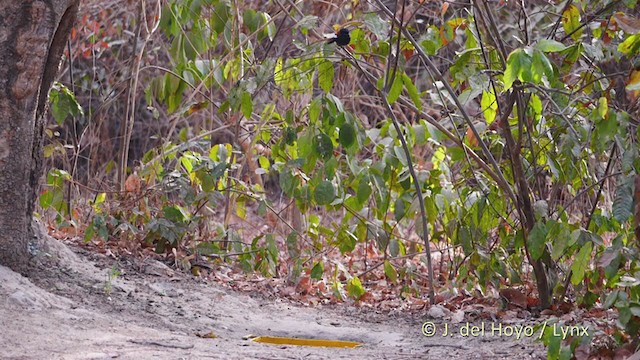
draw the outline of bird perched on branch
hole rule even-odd
[[[349,32],[349,30],[345,28],[341,28],[336,34],[336,37],[332,38],[328,41],[329,44],[334,42],[339,46],[345,46],[349,44],[351,40]]]

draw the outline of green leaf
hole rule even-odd
[[[582,29],[577,30],[581,25],[579,9],[575,5],[571,5],[562,13],[562,23],[566,34],[574,33],[570,36],[575,40],[578,41],[582,34]]]
[[[397,279],[397,272],[391,263],[387,260],[385,260],[384,265],[384,272],[387,278],[393,283],[395,283]]]
[[[246,119],[250,119],[253,112],[253,105],[251,95],[250,93],[246,91],[242,93],[241,98],[241,110],[243,114]]]
[[[321,88],[325,93],[329,93],[333,85],[334,75],[334,66],[332,62],[325,60],[319,64],[318,69],[318,83]]]
[[[531,94],[530,100],[529,104],[531,108],[536,116],[538,119],[541,114],[542,116],[542,102],[539,96],[535,94]]]
[[[260,24],[260,18],[257,14],[255,10],[252,9],[248,9],[244,11],[243,16],[243,23],[251,32],[255,32]]]
[[[358,239],[351,233],[343,228],[338,232],[337,241],[338,239],[338,247],[342,255],[348,252],[352,252],[355,248]]]
[[[345,148],[351,147],[354,143],[356,139],[356,131],[353,125],[349,123],[345,123],[340,127],[339,134],[339,141],[341,145]]]
[[[492,88],[488,91],[482,91],[481,107],[484,116],[486,120],[488,125],[494,122],[497,113],[498,105],[495,95]]]
[[[532,73],[532,81],[537,84],[541,83],[543,76],[546,76],[547,80],[552,79],[554,74],[553,66],[549,60],[543,52],[535,50],[533,54],[531,73]]]
[[[598,105],[597,112],[598,116],[602,119],[606,119],[607,114],[609,109],[608,104],[607,98],[603,97],[600,97],[598,101]]]
[[[589,241],[584,244],[578,253],[575,257],[574,261],[571,267],[572,273],[571,282],[573,285],[577,285],[583,280],[585,273],[588,268],[591,257],[593,243]]]
[[[283,60],[281,57],[277,59],[276,64],[274,70],[274,74],[273,78],[276,85],[284,90],[285,86],[285,78],[283,70]]]
[[[556,52],[564,50],[566,47],[565,45],[557,41],[549,39],[541,39],[536,43],[535,48],[543,52],[549,53],[550,52]]]
[[[321,102],[319,98],[315,98],[309,105],[308,107],[309,119],[311,124],[315,124],[318,120],[321,112],[322,110],[322,106]]]
[[[546,244],[546,240],[547,230],[545,226],[541,223],[537,222],[532,229],[529,235],[529,242],[528,247],[530,255],[534,260],[538,260],[543,255]]]
[[[563,345],[561,348],[558,358],[558,360],[569,360],[573,359],[573,352],[571,346]]]
[[[50,92],[51,112],[58,125],[62,125],[68,116],[72,116],[84,115],[83,109],[78,102],[74,94],[64,85],[58,82],[54,82]]]
[[[623,304],[619,304],[623,302],[621,302],[616,305],[616,307],[618,311],[618,321],[623,324],[628,324],[631,319],[633,315],[630,310],[628,304],[629,306],[628,302],[624,302]]]
[[[403,147],[399,146],[394,146],[394,153],[403,166],[407,167],[408,166],[408,162],[407,155],[405,152]]]
[[[612,307],[615,303],[618,298],[618,296],[619,290],[615,290],[610,293],[607,296],[605,300],[603,305],[604,309],[608,309]]]
[[[320,133],[314,137],[314,148],[317,154],[321,157],[326,160],[332,156],[333,152],[333,143],[330,137],[324,133]]]
[[[393,104],[399,97],[401,95],[403,86],[403,82],[399,73],[396,73],[392,83],[391,87],[387,96],[387,100],[389,104]]]
[[[375,35],[379,39],[384,39],[388,36],[388,32],[390,27],[390,23],[384,19],[378,14],[375,12],[368,12],[364,17],[363,23],[368,30]]]
[[[545,329],[549,329],[545,333],[545,337],[547,341],[546,346],[547,344],[547,359],[550,360],[558,359],[560,351],[562,339],[561,335],[556,335],[551,329],[555,327],[549,326]]]
[[[170,206],[164,206],[163,210],[165,218],[170,221],[176,223],[184,222],[188,220],[190,216],[186,210],[182,207],[177,205]]]
[[[395,202],[394,207],[394,211],[395,221],[399,221],[404,217],[406,213],[406,209],[405,204],[402,198],[398,198]]]
[[[635,56],[640,49],[640,34],[637,34],[630,36],[618,46],[618,51],[628,56]]]
[[[318,16],[308,15],[301,18],[295,26],[304,30],[308,30],[317,26],[318,20]]]
[[[321,280],[323,276],[324,271],[324,267],[323,262],[320,261],[316,263],[315,264],[312,269],[310,275],[311,278],[315,280]]]
[[[413,129],[415,136],[416,145],[421,145],[426,143],[428,137],[427,126],[426,126],[422,124],[414,124]]]
[[[335,190],[333,184],[329,181],[323,181],[316,187],[314,197],[318,205],[327,205],[331,203],[335,198]]]
[[[471,231],[468,226],[461,226],[457,232],[457,243],[462,244],[462,247],[464,254],[468,255],[476,251],[473,245],[474,245],[472,240]]]
[[[410,77],[406,74],[403,74],[403,82],[409,96],[416,107],[420,110],[422,109],[422,104],[420,100],[420,95],[417,88],[414,84]]]
[[[522,49],[515,49],[509,56],[507,62],[507,66],[504,73],[503,78],[504,85],[506,90],[510,89],[513,83],[517,80],[524,82],[529,82],[532,78],[531,72],[532,62],[531,57]]]
[[[288,196],[292,196],[295,189],[298,185],[299,179],[294,176],[290,170],[286,169],[280,172],[279,177],[279,183],[280,187]]]
[[[230,11],[229,2],[224,1],[220,1],[216,4],[214,12],[212,15],[212,21],[211,22],[215,33],[219,34],[223,32],[230,15]]]
[[[270,21],[271,17],[266,13],[263,13],[263,14],[265,18],[265,22],[269,22],[268,23],[266,30],[270,41],[273,41],[275,36],[277,32],[277,28],[275,23],[272,21]]]
[[[261,155],[261,156],[258,157],[258,161],[261,168],[267,170],[269,170],[271,166],[269,159],[266,157]]]
[[[289,258],[295,261],[299,259],[300,255],[300,251],[298,241],[298,233],[297,231],[293,231],[287,236],[286,240],[286,244],[288,252]]]
[[[630,312],[635,316],[638,317],[640,317],[640,306],[635,304],[631,303],[629,307]]]
[[[366,292],[361,283],[359,279],[359,278],[354,276],[354,277],[347,281],[347,291],[349,295],[353,298],[357,300],[361,298]]]
[[[402,251],[402,255],[406,255],[406,249],[405,251],[404,247],[401,242],[394,238],[390,240],[389,245],[389,252],[392,257],[397,257]]]
[[[623,223],[627,221],[632,215],[634,210],[633,189],[634,185],[630,177],[624,181],[617,187],[616,192],[615,198],[612,207],[612,212],[614,217],[618,222]]]
[[[372,189],[369,183],[368,177],[364,178],[359,182],[356,197],[359,203],[363,204],[364,203],[368,200],[372,193]]]
[[[334,178],[335,177],[336,169],[338,165],[338,161],[337,161],[336,157],[332,157],[327,161],[326,161],[324,165],[324,169],[325,177],[330,180]]]
[[[95,235],[95,231],[93,222],[91,222],[88,226],[85,231],[84,237],[84,241],[85,243],[91,241],[94,235]]]
[[[106,193],[99,193],[95,198],[94,205],[98,205],[104,202],[106,198]]]
[[[558,261],[564,254],[565,249],[568,247],[569,238],[567,237],[560,237],[553,241],[552,244],[552,249],[551,256],[554,261]]]

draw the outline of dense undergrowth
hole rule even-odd
[[[618,319],[583,336],[564,339],[547,332],[544,337],[551,358],[570,358],[577,347],[591,344],[591,355],[637,341],[640,327],[639,213],[634,207],[639,197],[638,120],[640,25],[634,1],[500,2],[496,1],[446,2],[244,2],[217,0],[171,0],[158,6],[94,1],[86,4],[71,41],[63,75],[51,94],[53,119],[45,152],[52,166],[40,199],[43,213],[55,226],[80,232],[84,239],[137,253],[151,249],[191,268],[194,263],[226,264],[292,283],[323,284],[312,289],[334,299],[363,299],[381,282],[394,285],[400,297],[443,299],[431,293],[475,291],[483,295],[502,289],[517,289],[527,296],[525,307],[564,312],[579,308],[617,311]],[[324,35],[342,27],[350,29],[351,43],[343,48],[326,42]]]

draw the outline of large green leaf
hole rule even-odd
[[[241,102],[240,106],[242,114],[243,114],[246,119],[251,119],[251,117],[253,110],[253,104],[251,96],[251,94],[245,91],[244,91],[241,96]]]
[[[578,8],[574,5],[570,5],[562,14],[562,23],[566,34],[572,34],[571,37],[577,41],[581,37],[582,33],[580,17],[580,13]]]
[[[408,94],[415,106],[420,110],[422,109],[422,104],[420,100],[420,95],[418,90],[411,79],[407,74],[403,74],[403,83]]]
[[[360,181],[358,185],[356,196],[358,202],[363,203],[364,203],[369,200],[369,196],[370,197],[372,193],[372,189],[369,183],[369,179],[368,176],[367,176],[360,180]]]
[[[612,207],[612,212],[615,219],[621,223],[626,222],[633,213],[634,207],[633,192],[634,184],[630,178],[625,180],[617,187],[616,192],[615,198]]]
[[[572,285],[578,285],[584,278],[585,273],[589,266],[589,263],[591,259],[591,255],[593,243],[589,241],[584,244],[576,256],[573,263],[571,267],[572,272],[571,281]]]
[[[503,79],[505,90],[510,89],[513,83],[517,80],[524,82],[532,81],[532,58],[526,53],[524,49],[515,49],[509,56],[507,62],[507,66],[504,73]]]
[[[329,93],[333,87],[334,73],[334,66],[332,62],[325,60],[320,63],[318,67],[318,83],[321,88],[325,93]]]
[[[495,119],[497,113],[498,105],[496,97],[493,91],[493,89],[489,89],[489,91],[482,91],[481,107],[484,116],[488,124],[492,124]]]
[[[313,267],[309,276],[313,279],[317,280],[321,280],[324,272],[324,266],[322,261],[318,261]]]
[[[402,92],[403,86],[403,81],[400,74],[396,73],[393,80],[394,80],[389,90],[387,97],[388,103],[392,104],[398,99]]]
[[[529,240],[528,247],[530,255],[534,260],[538,260],[543,255],[546,244],[546,240],[547,230],[545,226],[541,223],[537,222],[532,229],[529,235]]]
[[[355,128],[352,124],[348,123],[344,123],[340,128],[339,133],[339,141],[341,145],[345,148],[349,148],[355,143],[356,137],[356,132]]]
[[[531,70],[532,74],[532,81],[537,84],[541,83],[543,79],[544,75],[548,81],[553,78],[554,71],[553,70],[553,66],[549,60],[543,52],[536,50],[533,53],[532,66]]]
[[[395,283],[397,279],[397,272],[391,263],[387,260],[385,260],[384,265],[384,271],[387,278],[393,283]]]
[[[324,133],[320,133],[314,137],[314,148],[317,154],[322,158],[326,160],[332,156],[333,152],[333,143],[330,137]]]
[[[58,125],[62,125],[65,120],[68,116],[83,116],[84,114],[82,107],[77,101],[73,92],[61,83],[55,81],[50,92],[49,97],[51,104],[51,112]]]
[[[566,46],[560,42],[554,40],[548,39],[541,39],[536,43],[535,48],[543,52],[556,52],[564,50]]]
[[[335,198],[335,190],[333,184],[329,181],[324,180],[318,185],[315,190],[315,198],[316,202],[320,205],[327,205],[331,203]]]
[[[347,281],[347,291],[349,295],[350,296],[356,300],[363,296],[366,292],[359,279],[359,278],[354,276],[354,277]]]
[[[640,48],[640,34],[636,34],[631,36],[630,36],[623,42],[618,46],[618,51],[626,55],[630,56],[634,56],[639,52]]]

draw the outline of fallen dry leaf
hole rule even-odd
[[[506,288],[499,291],[500,296],[509,304],[517,306],[521,308],[526,309],[528,305],[528,300],[527,296],[517,289],[511,288]]]

